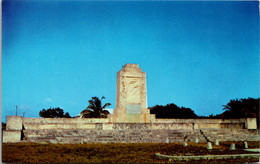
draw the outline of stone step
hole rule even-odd
[[[78,143],[91,142],[96,143],[94,142],[100,143],[98,142],[107,143],[127,142],[134,143],[144,142],[151,143],[151,142],[158,143],[165,143],[167,136],[170,143],[171,142],[182,142],[184,135],[194,134],[190,132],[183,134],[174,130],[117,130],[110,131],[96,130],[48,130],[44,130],[24,130],[24,134],[27,141],[36,142],[59,143]]]
[[[25,138],[28,141],[34,142],[65,143],[87,143],[91,142],[96,143],[102,142],[105,143],[130,142],[134,143],[145,142],[149,143],[153,142],[158,143],[165,143],[168,137],[169,142],[182,142],[185,136],[187,136],[186,140],[194,142],[196,137],[201,141],[206,141],[206,138],[201,134],[199,130],[193,130],[195,131],[187,130],[181,130],[182,132],[175,130],[147,130],[143,129],[111,130],[69,130],[61,129],[57,130],[53,129],[49,130],[46,129],[42,130],[25,130],[23,131]],[[231,130],[223,129],[225,130],[213,130],[213,134],[210,130],[203,130],[203,134],[211,141],[217,139],[225,141],[240,141],[251,140],[260,141],[259,134],[255,135],[251,132],[246,130],[234,131],[233,129],[231,134]]]
[[[231,129],[223,129],[225,130],[220,129],[216,130],[209,129],[205,130],[204,128],[203,132],[207,137],[208,139],[213,140],[217,139],[225,141],[244,141],[249,140],[247,141],[253,140],[257,140],[257,137],[255,138],[251,138],[254,134],[255,131],[251,131],[244,129],[235,129],[237,130]],[[258,135],[257,135],[255,136],[260,136]],[[260,140],[259,138],[258,140]]]

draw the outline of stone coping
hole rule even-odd
[[[255,148],[257,149],[244,149],[244,151],[253,152],[259,152],[260,154],[260,148]]]
[[[163,118],[156,118],[154,122],[155,123],[182,123],[180,122],[189,123],[208,123],[213,124],[218,123],[216,124],[221,123],[245,123],[246,121],[246,119],[245,118],[235,119],[207,119],[203,118],[199,119],[194,119],[188,118],[190,119],[181,119],[175,118],[171,119]]]
[[[177,156],[163,155],[159,153],[155,153],[156,156],[160,158],[167,159],[169,159],[169,161],[182,161],[182,160],[186,161],[193,160],[206,160],[227,159],[245,158],[259,158],[260,156],[260,154],[238,154],[222,155],[209,155],[193,156]]]

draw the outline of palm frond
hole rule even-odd
[[[108,103],[106,103],[103,107],[101,102],[103,98],[104,100],[105,98],[103,95],[101,99],[100,99],[97,97],[92,97],[92,99],[88,101],[89,103],[88,107],[84,110],[81,113],[82,117],[87,118],[103,118],[107,117],[107,114],[109,114],[109,111],[105,110],[104,109],[112,104]]]
[[[83,110],[80,114],[82,115],[91,113],[94,112],[88,109]]]
[[[89,102],[89,106],[87,108],[91,109],[95,109],[96,107],[96,105],[94,101],[93,102],[93,98],[92,100],[87,101]]]
[[[110,111],[104,110],[100,113],[100,117],[103,118],[107,118],[107,115],[111,113],[108,112]]]
[[[109,114],[111,113],[107,110],[104,110],[100,113],[105,114]]]
[[[106,103],[102,108],[102,110],[111,105],[111,103]]]

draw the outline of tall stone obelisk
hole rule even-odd
[[[113,114],[108,116],[109,121],[112,122],[120,122],[143,123],[148,123],[155,119],[155,116],[151,114],[149,109],[147,109],[147,102],[146,73],[142,72],[141,68],[139,68],[138,64],[126,64],[117,74],[117,88],[116,107],[113,111]]]

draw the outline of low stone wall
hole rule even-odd
[[[22,126],[23,120],[22,116],[7,116],[6,121],[6,130],[22,130]]]
[[[113,123],[112,129],[120,130],[131,129],[142,129],[159,130],[175,130],[179,129],[192,130],[193,128],[193,124],[189,123]]]
[[[81,129],[96,129],[96,124],[94,123],[35,123],[37,124],[33,123],[24,123],[23,125],[24,129],[31,129],[29,130],[36,129],[66,129],[70,130],[69,129],[73,130],[76,129],[74,130]]]
[[[246,118],[243,118],[239,119],[157,119],[153,122],[156,123],[232,123],[230,122],[235,123],[244,123],[246,122]]]
[[[224,119],[226,120],[218,119],[157,119],[151,123],[114,123],[108,122],[108,119],[104,118],[97,119],[93,118],[86,119],[80,118],[20,118],[18,122],[14,122],[14,116],[11,116],[11,119],[8,119],[8,123],[12,121],[11,125],[7,123],[7,127],[11,127],[13,130],[16,129],[18,130],[22,123],[24,129],[57,129],[55,128],[62,129],[99,129],[129,129],[134,127],[136,128],[140,127],[142,129],[146,128],[149,129],[209,129],[232,128],[243,129],[248,127],[255,128],[257,127],[249,126],[254,123],[255,120],[250,119],[250,121],[248,124],[247,119]]]
[[[70,130],[79,129],[100,129],[100,124],[106,124],[108,123],[108,119],[104,118],[87,118],[89,119],[81,118],[24,118],[22,119],[23,129],[66,129]]]
[[[72,123],[108,123],[108,119],[106,118],[86,118],[88,119],[82,118],[23,118],[22,120],[23,124],[30,123],[65,123],[63,124]]]
[[[108,122],[108,119],[104,118],[98,118],[100,119],[92,118],[87,119],[81,118],[23,118],[20,116],[7,116],[7,130],[12,130],[35,129],[99,129],[97,130],[106,129],[133,129],[131,128],[140,129],[220,129],[224,128],[247,129],[256,129],[256,118],[236,119],[224,119],[226,120],[218,119],[157,119],[153,121],[155,122],[149,123],[114,123]]]
[[[3,143],[10,142],[20,142],[22,137],[22,135],[21,130],[8,130],[10,131],[5,130],[4,132],[3,130]]]
[[[159,153],[155,153],[155,154],[158,158],[165,159],[169,159],[170,162],[175,161],[183,161],[200,160],[218,160],[229,159],[233,159],[250,158],[259,158],[260,156],[260,154],[237,154],[221,155],[209,155],[193,156],[177,156],[163,155]]]
[[[203,129],[256,129],[256,118],[238,119],[228,119],[224,120],[220,119],[157,119],[150,123],[112,123],[108,121],[109,120],[104,118],[96,119],[92,118],[88,119],[82,118],[23,118],[20,116],[7,116],[7,128],[3,135],[3,142],[17,142],[21,139],[21,135],[24,130],[110,130],[108,131],[115,130],[174,130],[191,130],[191,131]]]
[[[233,128],[242,129],[246,128],[247,123],[247,119],[243,118],[239,119],[156,119],[154,123],[165,123],[170,124],[168,123],[183,124],[181,123],[191,124],[193,125],[193,129],[212,129],[229,128]],[[256,127],[252,126],[250,127],[252,127],[256,129]],[[252,120],[252,123],[248,125],[250,126],[253,122]],[[255,121],[256,123],[256,120]]]
[[[246,121],[245,128],[248,129],[257,129],[257,119],[255,118],[247,118]]]

